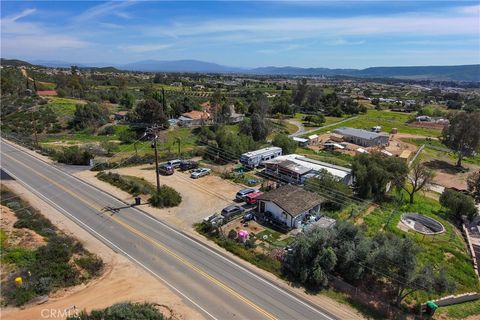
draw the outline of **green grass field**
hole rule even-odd
[[[428,141],[425,139],[419,139],[409,138],[407,139],[401,139],[407,142],[412,143],[416,145],[420,146],[425,144],[425,148],[422,153],[422,159],[425,161],[436,160],[443,160],[451,163],[455,163],[458,159],[458,155],[451,150],[447,151],[448,148],[438,140],[432,140]],[[467,157],[463,158],[462,162],[480,166],[480,153],[475,156]],[[443,149],[445,150],[438,150]]]
[[[473,268],[473,264],[467,249],[466,244],[459,230],[455,226],[445,219],[446,212],[437,201],[420,195],[415,195],[415,203],[411,205],[407,201],[406,193],[403,193],[404,199],[398,209],[395,203],[386,203],[382,204],[382,210],[376,209],[371,213],[363,218],[364,224],[367,228],[367,233],[372,236],[384,229],[395,234],[413,239],[420,247],[421,251],[418,256],[421,265],[430,264],[439,268],[444,267],[449,275],[456,284],[456,293],[460,293],[478,291],[480,287]],[[444,233],[433,236],[425,236],[419,233],[412,231],[406,232],[401,230],[396,226],[399,224],[401,215],[407,212],[416,212],[433,218],[442,223],[446,230]],[[427,296],[424,292],[419,292],[410,298],[422,302],[435,297]]]
[[[437,310],[433,319],[465,319],[470,316],[476,316],[480,315],[480,299],[475,301],[465,302],[465,303],[441,307]]]
[[[413,127],[406,124],[407,121],[413,117],[413,115],[402,113],[387,111],[380,111],[369,109],[366,114],[360,114],[357,118],[349,120],[338,125],[335,125],[330,127],[317,130],[315,133],[323,133],[334,130],[335,128],[342,127],[360,128],[369,130],[374,126],[381,126],[383,132],[390,132],[392,128],[397,128],[399,133],[406,133],[427,136],[436,137],[442,134],[440,130],[421,128]],[[336,123],[342,119],[336,118]],[[328,123],[324,124],[328,126]]]
[[[73,117],[76,107],[77,104],[82,104],[86,103],[82,100],[68,98],[52,97],[48,97],[48,102],[47,106],[51,107],[56,114],[60,117]]]

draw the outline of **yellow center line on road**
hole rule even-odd
[[[229,293],[233,296],[242,301],[263,315],[268,319],[273,320],[277,318],[248,299],[215,278],[191,263],[168,248],[157,240],[131,226],[117,217],[106,215],[109,218],[133,233],[152,244],[156,247],[170,255],[183,264]],[[95,205],[84,198],[74,193],[50,178],[32,169],[28,166],[20,161],[12,157],[7,154],[3,153],[3,155],[31,171],[35,174],[43,178],[85,204],[89,207],[101,212],[103,208]]]

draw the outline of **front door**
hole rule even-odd
[[[261,213],[265,212],[265,202],[261,201],[260,202],[260,207],[259,205],[260,211]]]

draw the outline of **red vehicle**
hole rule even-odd
[[[253,192],[255,193],[251,193],[245,196],[245,202],[248,204],[256,204],[257,200],[256,199],[257,197],[263,194],[263,192]]]

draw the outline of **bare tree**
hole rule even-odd
[[[434,176],[434,172],[428,168],[425,164],[421,163],[416,163],[413,167],[407,178],[407,183],[401,187],[409,194],[410,200],[410,204],[413,204],[414,198],[415,193],[423,189],[424,187],[432,182]]]

